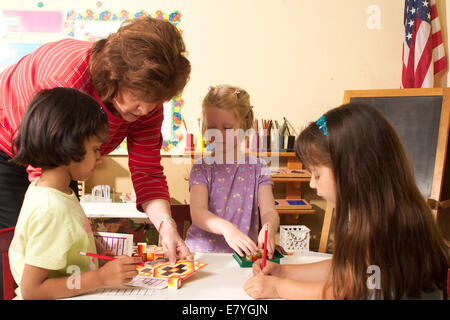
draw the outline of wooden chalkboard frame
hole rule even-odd
[[[398,97],[409,97],[440,96],[442,97],[442,102],[440,122],[438,135],[437,146],[432,184],[430,196],[429,200],[433,200],[437,202],[441,201],[441,194],[445,164],[448,157],[448,146],[450,122],[450,88],[432,88],[428,89],[422,88],[415,88],[413,89],[393,89],[371,90],[346,90],[344,93],[344,98],[343,103],[349,103],[352,98],[359,98]]]

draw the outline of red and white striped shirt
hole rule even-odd
[[[0,149],[11,156],[11,141],[19,125],[25,109],[36,93],[42,90],[57,87],[69,87],[77,89],[93,97],[108,115],[109,125],[109,139],[101,146],[101,154],[106,155],[115,149],[126,136],[129,156],[129,167],[134,188],[136,193],[138,206],[146,201],[154,199],[165,199],[170,202],[168,187],[161,163],[160,149],[162,142],[161,128],[164,114],[162,106],[156,108],[148,114],[139,118],[134,122],[128,122],[112,114],[101,100],[91,83],[88,64],[91,57],[90,53],[93,43],[71,39],[65,39],[60,41],[44,44],[33,53],[26,55],[16,64],[9,67],[0,74]],[[30,166],[27,168],[30,182],[40,175],[41,170]]]

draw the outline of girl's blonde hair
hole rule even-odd
[[[214,106],[218,108],[232,111],[237,119],[240,123],[240,129],[247,130],[253,128],[254,115],[250,101],[250,96],[247,91],[239,87],[222,84],[214,87],[213,86],[209,87],[207,94],[203,100],[202,107],[202,132],[204,133],[206,130],[205,111],[207,107]]]

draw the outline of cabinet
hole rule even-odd
[[[272,180],[277,183],[281,183],[285,184],[286,190],[284,198],[275,200],[304,200],[305,205],[290,205],[284,206],[280,205],[276,208],[279,214],[314,214],[315,210],[310,205],[307,200],[302,199],[301,190],[301,184],[310,182],[310,175],[302,170],[302,165],[296,157],[294,152],[249,152],[248,154],[255,157],[263,157],[268,163],[269,167],[279,168],[281,172],[272,172]],[[201,151],[193,151],[189,152],[186,152],[186,156],[191,157],[191,167],[197,158],[207,155],[209,152]]]
[[[272,173],[272,181],[285,184],[286,189],[285,196],[285,200],[302,200],[306,204],[299,207],[295,205],[287,206],[277,206],[277,210],[279,214],[314,214],[315,210],[310,205],[307,200],[302,199],[301,186],[302,183],[309,183],[311,176],[306,172],[303,169],[302,163],[298,161],[298,160],[293,152],[283,152],[277,153],[271,152],[273,153],[266,153],[252,154],[261,157],[275,158],[278,157],[278,165],[280,168],[280,173]],[[295,201],[289,201],[295,204]]]

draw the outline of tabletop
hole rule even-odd
[[[252,300],[245,292],[243,288],[244,284],[252,275],[252,268],[241,268],[232,256],[232,254],[226,253],[195,253],[195,260],[201,262],[207,263],[207,266],[199,270],[189,278],[182,282],[182,287],[178,289],[169,288],[163,289],[147,289],[127,286],[99,289],[91,293],[69,298],[70,299],[93,300]],[[304,252],[291,256],[287,256],[281,259],[280,264],[310,263],[332,258],[330,254],[311,252]]]

